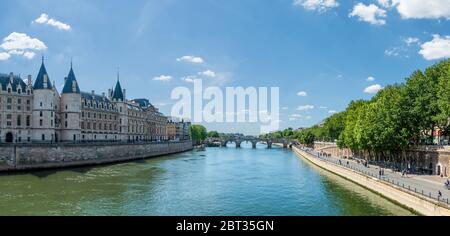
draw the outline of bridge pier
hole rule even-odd
[[[268,149],[272,149],[272,142],[269,141],[268,143],[267,141]]]
[[[235,141],[236,145],[236,148],[241,148],[241,143],[243,142],[239,141]]]
[[[252,142],[252,148],[255,149],[256,149],[257,145],[257,142]]]

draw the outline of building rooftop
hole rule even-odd
[[[11,86],[12,86],[12,90],[13,92],[17,92],[18,87],[19,88],[23,91],[27,90],[26,89],[26,84],[19,76],[13,75],[13,80]],[[4,91],[8,90],[7,89],[7,87],[10,82],[10,75],[6,74],[1,74],[0,72],[0,79],[1,89]]]

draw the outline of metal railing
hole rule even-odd
[[[296,147],[305,152],[306,152],[319,159],[342,167],[365,175],[369,177],[375,178],[391,185],[393,185],[405,191],[427,198],[434,200],[445,205],[445,207],[450,208],[450,202],[449,198],[444,198],[439,196],[438,193],[433,193],[416,187],[412,187],[410,184],[406,184],[393,178],[388,177],[383,175],[375,174],[367,170],[367,168],[361,168],[354,166],[350,165],[348,160],[343,161],[336,158],[320,155],[320,153],[308,148],[307,149],[296,146]]]

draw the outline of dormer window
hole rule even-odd
[[[7,89],[8,93],[11,93],[11,88],[9,88]]]
[[[18,89],[17,92],[19,94],[21,94],[21,89]]]

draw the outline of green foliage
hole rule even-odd
[[[220,136],[218,132],[216,131],[209,131],[207,136],[210,138],[219,138]]]
[[[193,141],[198,144],[206,139],[208,134],[207,131],[205,127],[201,125],[191,125],[190,128],[190,136]]]
[[[429,143],[433,137],[433,131],[437,128],[441,129],[445,134],[450,135],[450,58],[427,68],[425,72],[415,71],[403,84],[388,86],[379,92],[369,101],[360,100],[352,101],[344,112],[338,113],[328,118],[320,125],[294,132],[293,137],[303,144],[310,145],[315,141],[337,141],[337,145],[342,148],[349,148],[355,151],[365,151],[378,158],[394,158],[402,151],[414,145]]]

